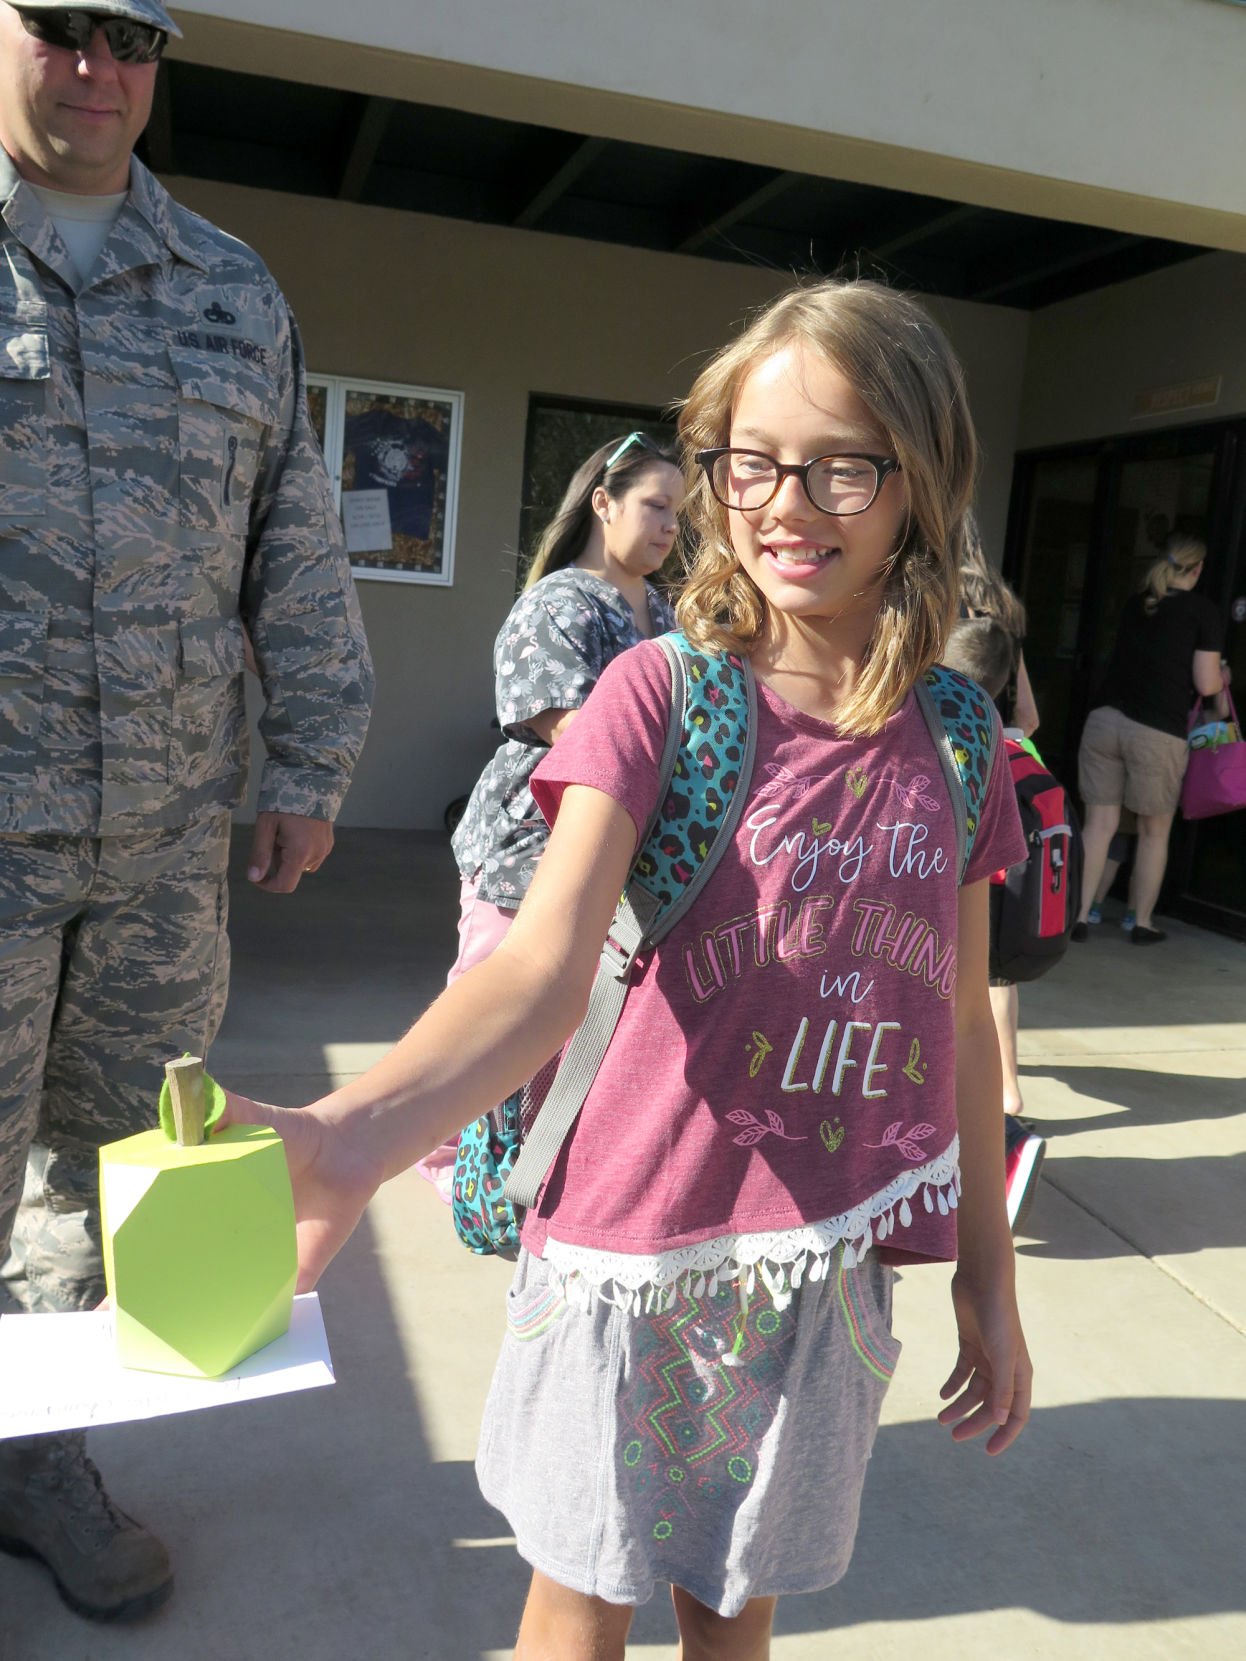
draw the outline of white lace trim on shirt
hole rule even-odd
[[[730,1234],[651,1255],[628,1254],[571,1244],[547,1237],[543,1254],[552,1282],[561,1286],[568,1301],[587,1308],[596,1296],[634,1314],[659,1312],[672,1305],[680,1290],[698,1298],[722,1285],[738,1284],[744,1294],[752,1294],[759,1280],[778,1308],[785,1308],[804,1279],[819,1281],[826,1276],[834,1253],[842,1245],[844,1266],[854,1267],[872,1247],[912,1224],[914,1200],[918,1195],[925,1212],[946,1215],[957,1207],[960,1189],[959,1140],[955,1137],[946,1150],[927,1164],[898,1174],[889,1184],[847,1212],[814,1224],[768,1233]]]

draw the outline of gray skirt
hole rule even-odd
[[[885,1393],[901,1349],[890,1333],[893,1273],[872,1254],[852,1269],[836,1253],[823,1280],[805,1282],[781,1308],[761,1286],[745,1301],[735,1286],[697,1297],[680,1292],[662,1313],[634,1315],[598,1299],[586,1309],[568,1303],[542,1261],[523,1251],[508,1296],[507,1331],[486,1406],[476,1469],[482,1493],[510,1522],[522,1558],[563,1587],[633,1606],[649,1600],[658,1581],[679,1585],[720,1616],[733,1617],[754,1597],[821,1590],[843,1577],[851,1558],[863,1483]]]

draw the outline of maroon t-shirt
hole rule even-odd
[[[544,1256],[546,1240],[613,1253],[653,1255],[717,1237],[786,1231],[837,1218],[832,1234],[850,1242],[886,1239],[895,1257],[955,1257],[956,1130],[954,1036],[958,893],[954,813],[928,729],[912,694],[876,737],[847,737],[759,686],[756,760],[740,825],[704,891],[666,940],[641,959],[612,1043],[522,1239],[531,1252]],[[580,714],[536,770],[532,793],[551,824],[567,785],[592,785],[624,806],[642,835],[657,799],[671,675],[659,647],[645,642],[610,664]],[[1008,766],[995,766],[966,880],[977,881],[1025,856]]]

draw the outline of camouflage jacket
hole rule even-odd
[[[283,297],[256,254],[175,202],[139,162],[132,163],[130,194],[87,283],[81,283],[54,225],[0,148],[0,832],[122,833],[184,823],[207,804],[236,805],[245,790],[244,625],[253,642],[264,692],[262,809],[334,818],[365,736],[372,688],[371,665],[327,473],[308,416],[300,340]]]

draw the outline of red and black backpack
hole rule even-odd
[[[1015,739],[1005,738],[1004,745],[1027,845],[1027,860],[992,876],[990,973],[992,978],[1020,982],[1041,978],[1063,956],[1080,906],[1082,859],[1082,835],[1067,792],[1031,749]]]

